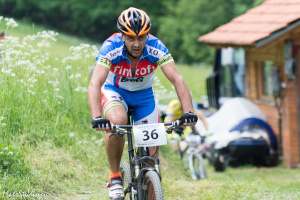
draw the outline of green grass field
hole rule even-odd
[[[107,199],[105,184],[108,174],[108,168],[101,134],[92,131],[89,124],[90,117],[87,104],[86,93],[89,71],[93,64],[97,48],[80,39],[53,32],[45,32],[43,28],[25,23],[21,23],[15,28],[7,28],[7,21],[0,17],[0,30],[6,30],[8,38],[0,43],[0,189],[0,199],[8,200],[13,199],[65,199],[69,200],[100,199]],[[260,199],[300,199],[300,169],[286,169],[281,166],[274,168],[257,168],[249,166],[234,169],[230,168],[224,173],[215,173],[212,168],[208,165],[208,180],[192,181],[177,155],[172,152],[169,147],[163,147],[161,153],[163,183],[166,199],[187,200]],[[194,99],[198,101],[205,92],[204,80],[210,69],[206,66],[190,67],[179,64],[178,69],[184,77],[193,94]],[[158,78],[154,81],[160,101],[166,102],[175,96],[170,85],[158,70]]]

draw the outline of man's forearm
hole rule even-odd
[[[186,84],[183,79],[179,79],[176,83],[175,81],[175,87],[177,95],[182,105],[183,111],[184,112],[192,112],[194,111],[192,103],[192,98],[190,93],[188,89]]]
[[[90,110],[92,117],[97,117],[101,115],[100,95],[102,85],[103,85],[106,79],[107,75],[109,71],[107,68],[100,65],[96,65],[93,71],[89,85],[88,90],[88,98],[89,102]]]
[[[193,112],[192,98],[190,93],[182,77],[176,70],[175,64],[173,61],[162,66],[161,68],[163,72],[170,82],[172,83],[176,90],[177,95],[182,105],[183,111],[186,112]]]
[[[89,86],[88,91],[88,95],[90,110],[92,117],[96,117],[101,115],[100,104],[100,86],[99,88],[94,86]]]

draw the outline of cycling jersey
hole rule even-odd
[[[154,72],[158,67],[167,63],[173,61],[173,59],[168,50],[165,46],[159,39],[154,36],[150,34],[147,37],[145,47],[140,57],[136,67],[135,74],[132,74],[131,66],[126,49],[121,33],[115,33],[104,42],[96,58],[96,62],[110,69],[109,73],[105,82],[105,85],[110,85],[130,91],[135,91],[147,89],[152,87],[153,81],[153,76]]]

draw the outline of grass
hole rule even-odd
[[[0,187],[0,199],[63,199],[73,200],[92,199],[107,199],[105,184],[108,172],[108,168],[101,134],[95,133],[89,126],[89,114],[86,96],[86,88],[90,66],[94,64],[95,48],[90,45],[82,44],[82,40],[62,34],[57,35],[51,32],[42,32],[44,28],[26,23],[21,23],[14,29],[7,29],[7,34],[13,38],[0,43],[0,55]],[[177,155],[167,147],[163,147],[161,154],[163,181],[166,199],[190,200],[207,199],[299,199],[300,177],[300,169],[286,169],[282,166],[275,168],[256,168],[249,166],[236,169],[229,168],[225,173],[215,173],[208,165],[208,173],[209,179],[201,181],[192,181]],[[210,69],[204,66],[192,67],[178,64],[178,70],[184,76],[196,102],[204,93],[204,80]],[[158,95],[162,102],[166,102],[175,95],[171,86],[158,70],[158,78],[155,82]],[[0,23],[0,30],[5,30],[6,26],[3,19]]]
[[[209,66],[205,65],[201,65],[197,66],[198,65],[190,66],[181,64],[177,64],[177,70],[182,76],[191,92],[194,101],[197,102],[201,101],[204,96],[206,95],[206,84],[205,80],[211,72],[211,68]],[[174,91],[174,89],[170,83],[163,74],[161,70],[158,70],[157,76],[159,79],[159,84],[161,85],[156,84],[157,88],[163,91],[168,90],[166,91]],[[177,98],[175,93],[171,92],[171,93],[164,94],[164,98],[161,98],[161,102],[167,104],[170,99],[175,98]]]
[[[282,167],[272,168],[255,168],[250,166],[237,169],[230,168],[224,173],[215,173],[210,167],[208,172],[209,178],[198,182],[192,181],[186,177],[181,177],[176,181],[169,182],[167,185],[173,186],[167,189],[172,192],[167,196],[171,199],[189,199],[193,200],[204,199],[245,199],[249,200],[264,199],[298,199],[300,195],[298,188],[300,187],[300,181],[298,181],[299,175],[299,169],[295,170],[288,170]]]

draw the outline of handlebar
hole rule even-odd
[[[113,133],[120,135],[128,134],[127,133],[128,131],[132,131],[131,130],[134,125],[135,124],[127,125],[115,125],[113,124],[108,128],[109,127],[101,129],[102,130],[109,130]],[[170,134],[174,129],[180,126],[185,125],[192,125],[190,124],[185,124],[179,120],[174,121],[165,123],[164,124],[167,130],[165,131]],[[94,122],[97,123],[97,121]]]
[[[164,123],[164,126],[169,128],[176,127],[181,125],[180,120],[176,120],[176,121]],[[111,130],[120,128],[124,128],[129,129],[133,127],[135,125],[133,124],[131,125],[113,125],[111,126]]]
[[[132,125],[112,125],[110,129],[113,133],[115,133],[119,135],[122,135],[127,134],[128,130],[131,130],[134,125],[134,124]],[[181,124],[180,120],[176,120],[176,121],[165,123],[164,124],[164,125],[167,129],[167,133],[171,134],[172,130],[181,125]]]

